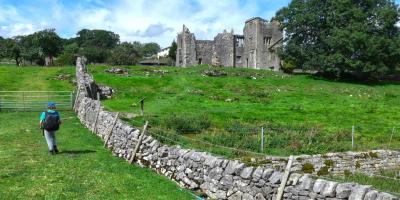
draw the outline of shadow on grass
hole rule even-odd
[[[324,75],[320,74],[316,74],[298,73],[296,74],[306,75],[308,79],[317,80],[321,80],[329,82],[346,83],[360,85],[376,86],[393,85],[400,85],[400,73],[385,76],[378,79],[366,79],[356,78],[349,76],[340,78],[334,77],[328,77]]]
[[[62,151],[58,154],[70,154],[74,155],[85,154],[94,153],[98,151],[88,150],[65,150],[67,151]]]

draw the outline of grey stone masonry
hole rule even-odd
[[[230,160],[203,152],[199,152],[177,146],[164,145],[146,133],[142,139],[135,162],[140,166],[147,167],[175,181],[181,186],[196,191],[200,191],[209,198],[216,199],[275,199],[283,174],[281,170],[266,166],[253,167],[236,160]],[[78,117],[83,125],[92,130],[104,141],[111,130],[111,135],[106,146],[110,149],[115,156],[129,160],[137,144],[140,133],[139,129],[133,127],[118,119],[114,127],[112,127],[116,114],[105,110],[101,107],[98,113],[99,101],[93,98],[92,92],[96,86],[91,75],[87,73],[84,59],[78,58],[76,64],[76,73],[79,90],[75,107]],[[380,199],[389,199],[394,200],[399,198],[393,195],[375,190],[369,186],[364,186],[353,183],[338,183],[321,179],[315,180],[309,174],[291,173],[283,193],[284,199],[365,199],[369,200]],[[98,114],[97,124],[94,124],[97,112]]]
[[[369,175],[379,175],[382,170],[398,170],[400,166],[400,151],[382,150],[371,150],[373,151],[359,152],[354,152],[332,153],[312,155],[303,155],[295,156],[291,170],[293,172],[302,172],[305,165],[313,166],[313,175],[335,175],[342,176],[346,173],[363,173]],[[276,169],[284,169],[287,163],[286,158],[270,156],[265,157],[266,164],[264,166]]]
[[[177,37],[177,43],[176,66],[185,67],[196,65],[206,64],[215,66],[248,68],[259,69],[267,69],[277,71],[281,69],[281,61],[278,55],[278,48],[282,47],[283,33],[278,22],[272,21],[270,22],[264,19],[257,17],[246,20],[243,32],[244,35],[235,35],[233,31],[220,33],[215,36],[214,40],[196,40],[194,35],[184,24],[182,32],[179,33]]]

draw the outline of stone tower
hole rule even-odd
[[[184,67],[196,65],[196,51],[195,47],[196,47],[195,37],[193,33],[190,33],[189,29],[184,25],[183,24],[183,29],[181,33],[177,35],[177,45],[176,62],[176,66],[180,66]]]
[[[282,36],[282,32],[279,27],[279,24],[274,22],[268,22],[268,21],[258,17],[246,20],[244,31],[244,38],[245,38],[243,67],[247,68],[279,70],[280,66],[280,61],[276,51],[279,46],[281,46]]]

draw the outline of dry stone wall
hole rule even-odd
[[[274,199],[283,176],[283,172],[270,166],[251,167],[236,160],[230,160],[203,152],[199,152],[174,146],[169,146],[162,144],[151,136],[145,134],[139,149],[136,162],[142,166],[148,167],[165,176],[175,181],[181,186],[200,192],[213,199],[228,199],[235,200],[246,199],[251,200]],[[79,93],[76,100],[75,109],[80,120],[86,127],[94,132],[105,141],[110,130],[111,136],[107,143],[107,147],[112,150],[114,155],[127,160],[131,158],[133,150],[137,146],[140,133],[139,129],[132,127],[118,119],[113,127],[116,114],[104,110],[101,106],[99,101],[93,98],[93,94],[97,92],[92,76],[88,74],[84,63],[84,59],[78,58],[76,71]],[[383,199],[393,200],[399,198],[387,193],[379,192],[368,186],[364,186],[352,183],[340,183],[319,179],[315,180],[308,174],[292,172],[284,190],[283,199],[364,199],[368,200]]]
[[[310,155],[305,155],[295,156],[291,171],[298,172],[308,172],[314,175],[333,175],[342,176],[348,173],[355,173],[357,172],[369,175],[379,175],[382,170],[400,170],[400,151],[378,150],[373,150],[366,152],[355,152],[333,153]],[[265,158],[267,162],[266,166],[277,169],[284,169],[287,162],[287,158],[269,156]]]

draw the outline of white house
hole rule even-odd
[[[169,54],[170,47],[165,47],[167,48],[161,49],[161,51],[157,53],[157,59],[161,59],[160,58],[168,56]]]

